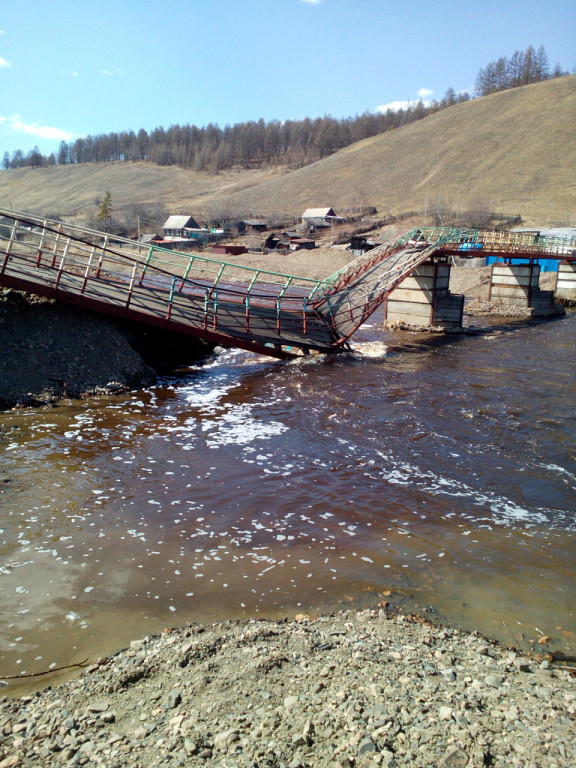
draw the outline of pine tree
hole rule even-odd
[[[111,201],[112,195],[111,191],[107,190],[104,194],[104,198],[102,200],[99,205],[97,216],[97,220],[101,223],[105,223],[106,230],[108,230],[113,210],[112,202]]]

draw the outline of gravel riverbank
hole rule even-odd
[[[350,611],[329,617],[281,621],[235,621],[205,626],[193,625],[132,642],[130,647],[85,669],[78,678],[19,700],[0,700],[0,768],[95,765],[107,768],[148,768],[152,766],[215,766],[231,768],[324,768],[420,767],[459,768],[566,768],[576,765],[576,695],[573,672],[548,660],[529,658],[472,634],[437,627],[378,608],[357,613]]]
[[[7,289],[0,289],[0,410],[16,407],[34,407],[55,403],[67,398],[81,398],[105,394],[115,394],[152,385],[165,365],[194,362],[208,353],[212,347],[198,339],[138,325],[62,303]]]

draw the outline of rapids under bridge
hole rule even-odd
[[[92,310],[187,334],[221,346],[236,347],[279,358],[289,358],[312,350],[324,353],[337,353],[347,348],[349,339],[367,319],[420,266],[432,260],[447,260],[454,256],[470,258],[496,256],[505,260],[526,259],[531,263],[543,258],[561,259],[574,267],[576,260],[576,241],[530,234],[465,228],[435,227],[414,229],[366,252],[339,271],[321,280],[316,280],[238,265],[197,254],[177,252],[30,214],[0,209],[0,285],[74,304]]]

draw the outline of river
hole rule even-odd
[[[352,351],[335,358],[316,355],[285,363],[237,351],[226,351],[150,389],[123,396],[96,398],[0,415],[0,451],[3,482],[0,493],[0,676],[27,675],[111,653],[136,638],[174,625],[247,617],[288,617],[384,603],[528,649],[576,652],[576,492],[576,312],[558,321],[501,324],[480,335],[406,337],[380,330],[377,317],[361,329]],[[24,690],[12,680],[5,692]]]

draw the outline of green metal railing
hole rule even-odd
[[[428,227],[413,229],[369,251],[323,280],[301,277],[144,244],[89,229],[23,213],[0,210],[0,284],[25,286],[24,290],[38,291],[50,295],[81,297],[88,306],[114,304],[114,312],[145,310],[158,321],[183,322],[187,310],[199,335],[249,348],[249,335],[253,333],[261,347],[271,342],[276,347],[284,343],[315,349],[339,349],[394,288],[421,263],[431,257],[456,255],[470,258],[494,254],[509,258],[576,258],[576,238],[542,237],[533,233],[515,233],[470,228]],[[236,329],[224,324],[234,314]],[[144,308],[144,295],[150,306]],[[229,337],[235,333],[241,341]]]

